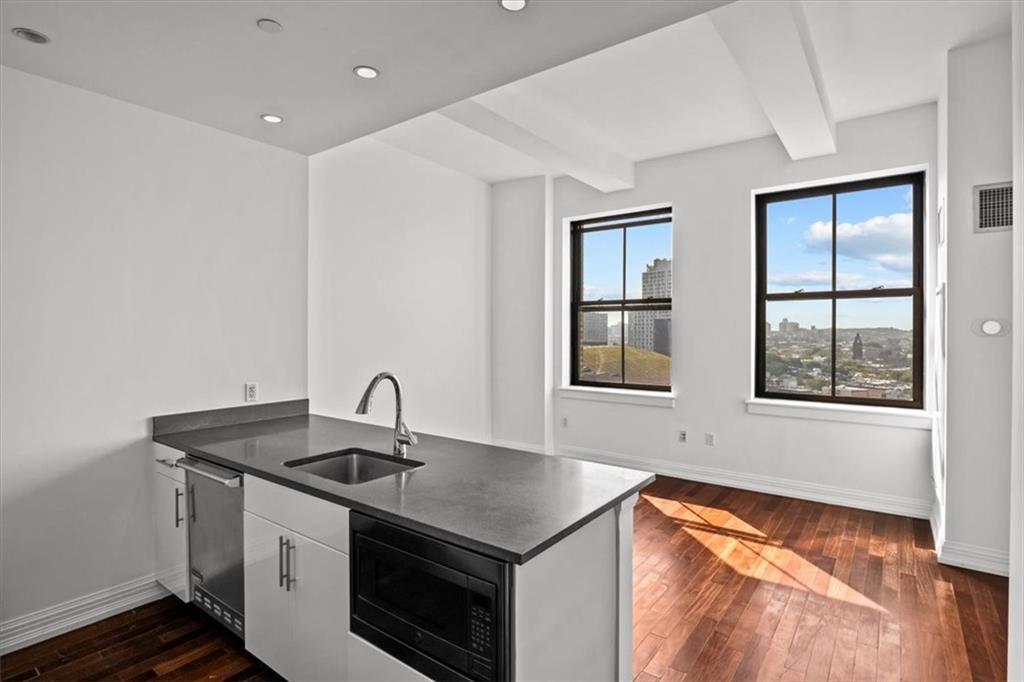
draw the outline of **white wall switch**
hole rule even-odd
[[[712,446],[712,447],[716,445],[716,434],[712,432],[706,432],[705,435],[705,445],[708,446]]]
[[[245,396],[244,401],[248,402],[259,401],[259,390],[258,383],[254,382],[248,382],[244,384],[245,390]]]
[[[680,430],[678,433],[678,441],[681,443],[686,443],[687,441],[687,431],[685,430]]]

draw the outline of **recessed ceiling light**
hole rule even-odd
[[[279,115],[266,113],[265,114],[261,114],[260,118],[265,122],[273,124],[278,124],[283,122],[283,117]]]
[[[257,27],[261,30],[268,33],[278,33],[283,31],[283,26],[275,20],[268,18],[261,18],[256,23]]]
[[[500,6],[504,9],[513,12],[517,12],[526,8],[527,0],[499,0]]]
[[[50,42],[50,38],[44,34],[29,28],[21,27],[12,28],[12,33],[16,36],[27,41],[37,44],[45,44]]]
[[[371,66],[365,65],[360,65],[353,68],[353,73],[359,77],[365,79],[376,79],[379,75],[379,70]]]

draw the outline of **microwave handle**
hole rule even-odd
[[[186,457],[175,460],[175,466],[186,471],[221,484],[230,488],[242,487],[242,476],[231,471],[231,475],[226,476],[221,472],[226,471],[219,468],[191,458]]]

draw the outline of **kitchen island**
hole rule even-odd
[[[379,538],[361,538],[356,527],[372,527],[396,541],[394,556],[413,556],[409,547],[441,547],[443,556],[465,554],[464,561],[490,562],[508,576],[495,582],[507,593],[507,606],[494,610],[503,652],[478,656],[467,643],[470,664],[453,679],[629,679],[631,671],[632,561],[632,511],[638,491],[654,479],[648,472],[428,435],[408,450],[409,469],[352,486],[287,463],[352,449],[388,454],[392,430],[359,422],[308,414],[308,401],[299,401],[157,417],[153,421],[153,441],[206,465],[243,474],[245,522],[245,637],[247,647],[288,678],[318,671],[339,679],[444,678],[449,672],[431,654],[430,642],[448,646],[444,633],[431,632],[428,614],[414,612],[393,621],[409,632],[399,631],[393,647],[349,632],[350,622],[374,634],[387,623],[377,619],[367,582],[376,575],[366,566]],[[283,645],[271,621],[289,608],[283,599],[299,599],[301,591],[309,602],[301,610],[310,634]],[[437,627],[457,644],[465,629],[485,640],[492,635],[491,624],[453,617]],[[331,580],[328,569],[318,590],[301,576],[303,568],[316,571],[315,554],[343,563],[347,578]],[[282,649],[307,649],[305,659],[313,659],[334,640],[336,645],[321,658],[322,667],[305,668]],[[259,583],[264,568],[271,586],[268,592]],[[164,565],[164,574],[181,576],[181,571]],[[368,610],[365,624],[359,616],[362,605]],[[174,461],[163,450],[156,460]],[[174,492],[175,505],[185,492]],[[363,546],[362,564],[354,565]],[[178,588],[179,596],[194,594]],[[189,582],[197,582],[195,567]]]

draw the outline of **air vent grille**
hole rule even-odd
[[[1012,225],[1013,207],[1012,184],[1012,182],[975,186],[975,232],[991,232],[1010,229]]]

